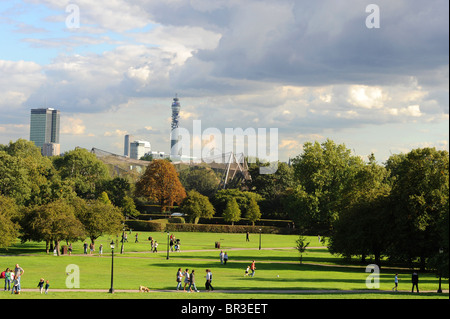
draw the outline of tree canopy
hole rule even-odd
[[[186,196],[185,190],[179,180],[178,175],[172,163],[165,160],[153,160],[147,167],[144,173],[136,183],[136,195],[144,197],[159,204],[162,213],[169,208],[173,207],[174,203],[180,204]]]

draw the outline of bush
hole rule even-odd
[[[131,229],[135,230],[136,231],[146,231],[157,232],[161,232],[165,230],[168,223],[168,219],[159,219],[157,220],[146,221],[142,220],[128,220],[126,221],[126,225]]]
[[[182,217],[172,217],[169,219],[169,223],[174,224],[180,223],[183,224],[185,223],[185,219]]]
[[[183,224],[167,224],[167,230],[175,232],[201,232],[224,233],[246,233],[247,231],[251,233],[259,233],[260,228],[262,233],[268,233],[273,234],[280,233],[282,230],[276,227],[264,226],[260,226],[226,225],[197,224],[187,223]]]

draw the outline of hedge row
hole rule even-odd
[[[170,223],[164,219],[147,221],[137,220],[127,220],[126,223],[129,228],[138,231],[143,231],[160,232],[164,231],[177,232],[202,232],[225,233],[259,233],[259,229],[263,233],[275,234],[286,233],[286,229],[272,226],[259,226],[233,225],[202,224],[180,223]]]
[[[284,227],[288,227],[292,224],[292,220],[284,220],[266,219],[262,219],[254,223],[258,226],[267,226]],[[210,219],[200,218],[199,221],[200,224],[226,224],[226,223],[223,217],[214,217]],[[159,214],[140,214],[138,217],[139,220],[162,219],[167,218],[167,215]],[[247,226],[252,223],[246,218],[240,218],[242,219],[234,224],[237,225],[243,225]],[[174,219],[180,217],[170,217],[170,220]],[[188,217],[183,217],[187,222],[189,219]]]

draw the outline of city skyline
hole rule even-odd
[[[224,133],[226,128],[277,128],[279,138],[279,160],[285,161],[302,153],[304,142],[324,141],[328,138],[339,144],[343,143],[356,154],[365,158],[373,152],[378,161],[385,161],[390,155],[421,147],[432,147],[448,150],[449,109],[448,88],[448,2],[443,0],[425,1],[386,1],[367,2],[352,0],[338,3],[334,1],[248,1],[244,2],[195,0],[115,2],[101,1],[12,0],[0,3],[2,49],[0,53],[0,145],[21,138],[28,139],[30,130],[29,110],[57,105],[62,114],[60,135],[61,153],[79,146],[89,149],[94,147],[122,155],[126,134],[151,142],[153,150],[170,153],[171,102],[176,93],[181,100],[180,127],[192,130],[194,120],[201,120],[203,128],[213,127]],[[373,2],[378,12],[369,6]]]

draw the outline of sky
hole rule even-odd
[[[304,143],[330,139],[366,159],[372,152],[381,164],[392,154],[406,153],[415,148],[430,147],[449,151],[449,2],[445,0],[347,0],[343,1],[327,0],[164,0],[70,0],[0,0],[0,145],[20,138],[29,139],[30,108],[52,107],[61,111],[61,151],[68,151],[78,146],[89,149],[93,147],[123,155],[125,133],[150,142],[154,151],[170,152],[171,99],[177,94],[181,103],[180,126],[192,132],[194,120],[201,121],[202,130],[213,127],[224,133],[227,128],[278,129],[278,159],[285,161],[302,153]]]

